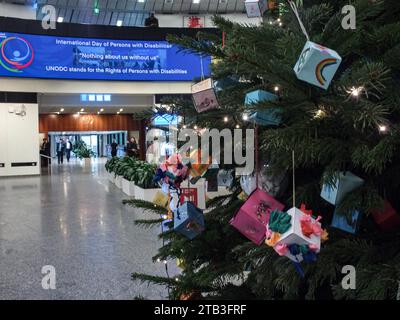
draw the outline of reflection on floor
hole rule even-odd
[[[166,298],[165,288],[130,281],[130,275],[133,271],[164,275],[164,265],[152,262],[151,258],[160,246],[157,235],[160,231],[158,227],[147,230],[134,225],[134,218],[143,218],[144,213],[139,210],[123,206],[120,201],[127,197],[106,179],[103,160],[93,161],[91,168],[86,169],[77,162],[52,167],[52,175],[44,175],[37,177],[0,178],[0,299],[132,299],[137,295],[152,299]],[[53,265],[56,270],[56,290],[46,290],[42,289],[42,268],[46,265]],[[171,264],[172,274],[176,273],[176,268]]]

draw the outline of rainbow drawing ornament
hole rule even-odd
[[[326,90],[329,86],[335,74],[339,67],[342,60],[339,54],[335,51],[317,44],[311,41],[307,41],[299,58],[294,68],[297,78]]]

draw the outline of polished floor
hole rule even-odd
[[[158,275],[165,275],[164,265],[160,263],[153,263],[151,259],[161,244],[157,236],[160,230],[158,226],[151,229],[144,229],[134,224],[135,219],[150,216],[140,210],[122,205],[121,200],[128,197],[106,179],[103,160],[93,163],[91,168],[84,168],[77,162],[52,167],[52,174],[33,177],[0,178],[0,299],[133,299],[138,296],[150,299],[165,299],[167,294],[164,287],[145,284],[129,279],[132,272],[142,272]],[[56,289],[42,289],[42,268],[45,264],[54,266],[56,273]],[[169,262],[171,274],[176,273],[176,265]]]

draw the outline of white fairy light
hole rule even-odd
[[[279,90],[279,86],[275,86],[274,89],[275,92],[278,92]]]
[[[239,129],[240,127],[238,123],[236,126],[236,129]]]
[[[226,115],[224,118],[224,122],[228,122],[228,117]]]
[[[386,125],[379,125],[379,127],[378,128],[381,133],[383,133],[387,132],[388,129]]]
[[[197,130],[198,128],[196,124],[193,128],[195,129],[193,130]]]
[[[245,113],[242,115],[242,119],[245,121],[249,120],[248,119],[248,115],[249,114]]]
[[[361,94],[364,89],[363,87],[352,87],[351,89],[346,92],[348,93],[352,96],[356,98]]]

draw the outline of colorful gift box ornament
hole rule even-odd
[[[294,70],[297,78],[301,80],[326,90],[329,86],[342,60],[339,54],[333,50],[322,46],[310,41],[307,41],[297,62],[294,67]]]
[[[288,257],[290,259],[295,262],[300,262],[304,260],[311,261],[315,261],[315,254],[319,252],[323,231],[319,222],[322,217],[313,218],[310,211],[306,212],[306,213],[295,207],[286,212],[277,211],[272,212],[269,223],[267,227],[266,238],[266,244],[274,247],[274,249],[279,255]],[[303,211],[305,207],[302,207]]]
[[[249,112],[248,116],[248,120],[253,122],[259,125],[279,125],[281,122],[281,118],[279,114],[279,108],[267,108],[269,109],[253,111]],[[257,90],[246,94],[245,101],[245,105],[249,106],[253,104],[257,104],[264,101],[274,101],[278,99],[278,96],[267,91],[261,90]]]
[[[346,171],[347,172],[340,172],[338,176],[335,180],[333,185],[328,184],[324,184],[321,191],[321,197],[330,203],[334,205],[340,204],[346,195],[347,194],[361,186],[364,182],[364,180],[350,172]]]
[[[400,228],[400,216],[386,199],[384,202],[384,207],[379,209],[375,209],[371,211],[372,216],[375,222],[379,227],[381,230],[386,231],[391,231]]]
[[[334,212],[332,221],[331,226],[340,230],[354,234],[357,232],[361,219],[361,215],[360,211],[356,210],[353,211],[350,218],[345,215],[339,214],[336,209]]]
[[[189,202],[185,202],[174,211],[174,230],[182,234],[188,238],[191,239],[195,238],[199,234],[204,231],[204,225],[205,227],[203,211],[196,207],[193,203]]]
[[[282,210],[285,206],[265,192],[260,189],[256,189],[249,197],[239,210],[235,217],[231,219],[230,224],[255,244],[260,245],[265,238],[265,234],[266,226],[269,222],[270,214],[273,210]]]
[[[269,7],[268,4],[268,0],[246,0],[245,3],[245,7],[248,19],[249,18],[258,17],[262,17],[265,11],[267,11]]]

